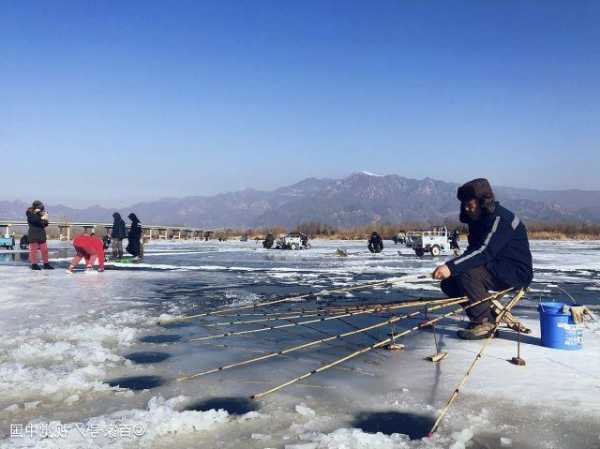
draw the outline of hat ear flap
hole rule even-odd
[[[495,210],[495,200],[493,196],[491,197],[484,198],[480,200],[480,206],[483,210],[489,214],[492,214]]]

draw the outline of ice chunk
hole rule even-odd
[[[67,398],[66,398],[64,402],[68,404],[72,404],[78,401],[79,401],[80,397],[79,395],[75,394],[73,395],[72,395]]]
[[[352,429],[342,428],[328,434],[318,434],[312,438],[318,443],[317,447],[320,449],[409,449],[408,438],[406,435],[398,434],[386,435],[380,432],[374,434],[366,433],[359,429]]]
[[[32,402],[28,402],[24,403],[24,406],[25,410],[31,410],[37,408],[41,401],[30,401]]]
[[[19,408],[18,404],[12,404],[4,409],[3,411],[9,413],[13,413],[18,411],[19,409]]]
[[[307,406],[303,403],[296,405],[295,409],[297,413],[298,413],[303,416],[310,418],[314,418],[316,416],[316,412],[312,409]]]
[[[471,429],[467,428],[462,430],[461,432],[456,432],[452,433],[452,437],[455,441],[450,447],[450,449],[465,449],[467,444],[472,438],[474,435]]]

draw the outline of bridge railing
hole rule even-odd
[[[159,225],[148,225],[142,224],[144,233],[144,237],[151,239],[204,239],[207,233],[212,234],[218,231],[215,229],[210,229],[181,226]],[[58,228],[59,239],[64,240],[70,240],[73,234],[72,230],[76,228],[95,232],[99,229],[103,229],[105,233],[109,234],[113,227],[113,223],[87,222],[49,221],[49,226]],[[26,220],[0,220],[0,231],[2,235],[6,234],[10,234],[13,227],[20,228],[29,226]],[[1,232],[3,227],[4,232]]]

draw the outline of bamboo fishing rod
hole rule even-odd
[[[271,312],[240,313],[218,314],[211,315],[211,317],[233,318],[234,317],[257,317],[268,318],[280,316],[290,315],[294,313],[299,314],[308,314],[312,313],[317,314],[326,314],[345,313],[350,311],[363,310],[365,309],[379,306],[384,307],[394,303],[363,303],[363,304],[340,306],[324,306],[315,308],[293,307],[286,308],[285,311]],[[412,300],[416,303],[420,301],[427,301],[425,298]],[[203,326],[214,326],[219,323],[211,323],[210,324],[206,324]],[[233,323],[231,322],[221,322],[223,325]],[[244,322],[243,320],[239,320],[240,324]]]
[[[399,304],[383,308],[374,308],[361,310],[353,312],[349,312],[344,314],[323,316],[317,318],[304,321],[294,321],[284,324],[263,327],[258,329],[254,329],[228,332],[200,337],[191,338],[187,341],[204,341],[219,338],[224,338],[234,336],[246,335],[251,334],[288,328],[292,327],[325,322],[344,318],[376,313],[386,310],[395,310],[405,308],[414,307],[413,304]],[[428,304],[437,303],[443,303],[460,299],[466,301],[465,297],[458,298],[440,299],[429,301]],[[426,305],[423,301],[420,305]]]
[[[413,332],[432,325],[448,317],[487,301],[491,300],[512,290],[512,288],[495,294],[464,307],[461,307],[433,319],[426,321],[395,335],[351,353],[343,357],[281,384],[263,392],[250,396],[251,399],[259,399],[267,395],[275,392],[309,377],[313,375],[324,371],[372,350],[382,347],[392,342],[396,339],[407,335]]]
[[[490,336],[486,340],[470,365],[466,373],[461,380],[450,396],[445,405],[440,412],[428,435],[430,438],[437,429],[453,403],[459,395],[460,390],[465,384],[478,362],[482,359],[485,349],[490,345],[494,338],[497,330],[506,314],[521,300],[525,293],[525,289],[520,289],[518,293],[507,303],[498,315],[496,319],[496,323]]]
[[[419,315],[423,311],[418,311],[394,317],[387,320],[366,327],[351,331],[331,336],[326,338],[314,340],[303,344],[292,346],[282,350],[265,354],[257,357],[229,364],[190,375],[179,377],[178,381],[188,380],[221,371],[257,362],[315,346],[335,340],[367,332],[374,329],[389,325],[393,323]],[[427,312],[433,311],[445,307],[466,302],[468,300],[460,298],[449,303],[445,303],[427,308]]]
[[[334,315],[334,313],[323,312],[311,313],[298,313],[294,315],[290,315],[290,311],[287,314],[283,315],[270,316],[263,318],[222,322],[203,324],[204,327],[216,327],[238,325],[261,323],[273,321],[281,321],[300,318],[307,318],[319,316],[327,316]]]
[[[441,298],[433,300],[420,300],[404,301],[393,303],[373,303],[347,307],[343,308],[339,307],[313,309],[309,312],[298,311],[296,315],[290,315],[294,312],[275,313],[273,316],[269,315],[264,318],[250,319],[246,320],[228,321],[214,323],[204,324],[203,327],[216,327],[221,326],[251,324],[273,321],[281,321],[300,318],[306,318],[318,316],[334,316],[351,312],[370,311],[376,313],[399,308],[394,306],[400,305],[400,308],[415,307],[422,305],[427,305],[435,301],[439,302],[452,300],[457,298]]]
[[[218,314],[227,313],[228,311],[233,312],[240,310],[245,310],[293,301],[303,300],[309,298],[325,294],[322,292],[313,292],[306,294],[293,296],[271,301],[262,302],[251,305],[232,308],[223,308],[202,313],[177,317],[166,320],[159,321],[159,324],[165,324]],[[410,282],[430,278],[431,274],[421,274],[417,275],[409,275],[405,276],[388,278],[384,280],[364,283],[354,286],[346,287],[335,289],[327,290],[326,294],[346,292],[381,285],[391,284],[401,282]]]
[[[329,313],[335,308],[327,306],[322,307],[312,308],[297,307],[299,308],[288,307],[285,311],[273,312],[238,313],[222,313],[210,315],[214,317],[230,318],[237,317],[260,317],[264,318],[288,315],[295,313],[299,314],[318,313]],[[343,312],[348,311],[352,307],[358,308],[362,306],[350,306],[345,308],[339,307]]]
[[[234,317],[272,317],[282,315],[286,315],[294,313],[302,314],[307,313],[334,313],[338,312],[343,313],[355,310],[361,310],[367,308],[379,306],[384,307],[393,303],[365,303],[365,304],[341,306],[325,306],[313,308],[295,307],[291,306],[282,311],[274,312],[230,313],[216,313],[210,316],[217,317],[231,318]],[[416,303],[420,301],[427,301],[425,298],[412,300]],[[231,312],[231,308],[227,310]]]

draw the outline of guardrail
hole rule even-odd
[[[144,237],[151,239],[204,239],[219,230],[216,229],[199,228],[180,226],[158,225],[143,225]],[[109,234],[114,224],[110,223],[85,222],[49,221],[49,226],[58,228],[60,240],[71,240],[72,228],[79,228],[85,231],[95,231],[99,228],[103,229]],[[24,220],[0,220],[0,228],[6,229],[2,234],[11,233],[11,228],[16,227],[27,227],[28,223]]]

